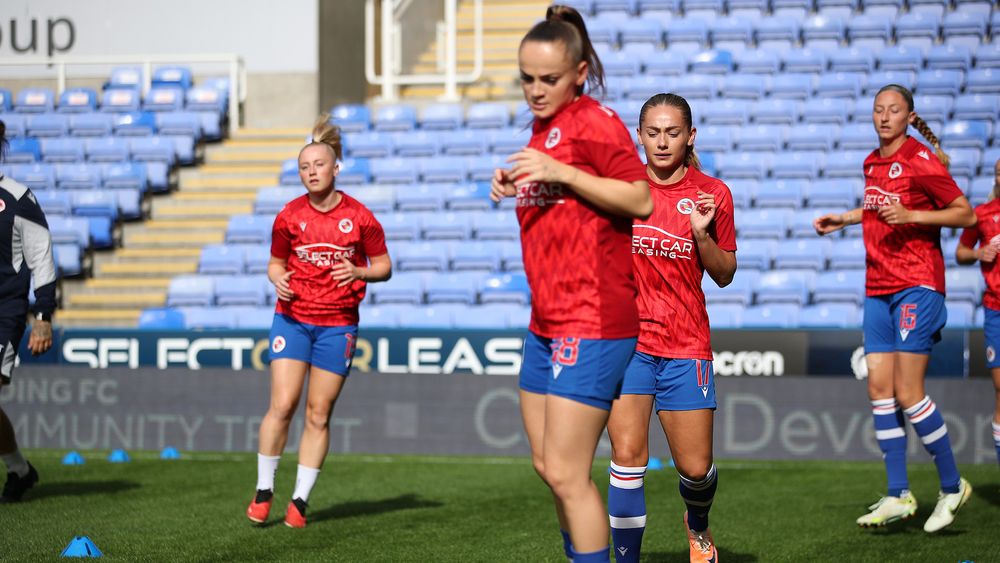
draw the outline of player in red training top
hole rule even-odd
[[[647,217],[653,209],[645,174],[628,131],[616,114],[583,93],[585,84],[603,87],[603,71],[579,12],[563,6],[550,6],[545,20],[535,25],[522,40],[518,54],[522,88],[534,120],[529,146],[509,158],[512,168],[496,171],[491,190],[494,200],[516,196],[525,268],[532,294],[532,316],[525,344],[520,381],[521,411],[536,470],[553,491],[567,557],[578,562],[609,561],[608,523],[601,498],[590,476],[594,453],[639,333],[629,242],[632,217]]]
[[[392,271],[381,225],[362,203],[334,188],[342,151],[339,129],[324,117],[313,131],[312,141],[301,150],[298,158],[300,178],[308,193],[289,202],[276,217],[273,228],[268,277],[277,289],[278,303],[270,335],[272,388],[270,406],[259,429],[258,479],[256,496],[246,512],[251,521],[265,522],[271,506],[275,471],[287,440],[289,426],[308,376],[305,426],[300,443],[296,485],[285,516],[285,525],[304,528],[306,503],[329,448],[329,421],[333,406],[349,373],[357,337],[358,307],[364,297],[368,283],[388,280]]]
[[[867,269],[863,327],[868,376],[868,392],[872,407],[876,436],[883,454],[888,480],[888,493],[856,521],[862,527],[877,527],[915,515],[917,504],[909,489],[906,466],[905,414],[933,458],[939,473],[941,490],[936,508],[923,527],[931,533],[952,523],[956,511],[970,498],[971,486],[959,475],[942,415],[924,391],[924,378],[932,345],[939,340],[946,318],[944,299],[944,263],[940,243],[940,227],[967,227],[976,223],[970,204],[947,171],[948,161],[935,135],[915,111],[911,92],[903,86],[892,84],[882,88],[874,99],[873,123],[881,145],[864,162],[865,189],[863,207],[840,214],[829,214],[816,219],[814,226],[821,236],[853,224],[862,223]],[[936,153],[907,134],[910,123],[936,148]]]
[[[646,170],[655,208],[648,220],[636,220],[632,227],[632,255],[639,295],[640,334],[637,347],[626,372],[620,398],[614,402],[608,424],[612,450],[608,503],[614,551],[618,563],[638,562],[646,518],[644,479],[648,461],[649,422],[654,406],[666,436],[679,477],[680,494],[688,509],[684,516],[691,561],[714,561],[718,554],[707,521],[718,480],[712,454],[714,410],[716,405],[709,322],[701,283],[705,270],[721,288],[731,283],[737,267],[732,193],[724,183],[703,173],[694,147],[696,134],[689,104],[682,96],[660,93],[646,101],[639,113],[638,135],[647,156]]]
[[[956,259],[961,264],[972,264],[979,260],[986,283],[986,292],[983,297],[984,317],[984,333],[986,348],[987,367],[990,371],[995,387],[996,396],[994,417],[992,423],[992,430],[998,462],[1000,464],[1000,360],[997,356],[997,352],[1000,348],[1000,267],[997,267],[997,255],[1000,249],[1000,172],[1000,159],[994,164],[995,182],[988,202],[975,208],[978,224],[963,231],[956,252]]]

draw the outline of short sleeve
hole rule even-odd
[[[715,240],[718,246],[723,250],[732,252],[737,250],[734,221],[734,210],[732,197],[729,188],[723,185],[718,193],[718,201],[716,213],[714,220]]]
[[[981,237],[978,227],[978,222],[977,225],[965,228],[962,233],[959,240],[961,245],[971,249],[974,248]]]
[[[292,247],[288,229],[285,227],[286,223],[283,211],[276,216],[272,229],[271,255],[276,258],[287,260],[291,253]]]
[[[638,156],[637,150],[628,132],[618,117],[605,117],[600,121],[604,121],[603,127],[596,127],[598,135],[587,135],[582,141],[582,153],[586,160],[591,163],[599,177],[615,179],[630,182],[643,181],[647,179],[645,168]]]
[[[931,200],[940,208],[945,207],[960,196],[964,196],[964,192],[960,189],[952,177],[940,163],[936,162],[929,166],[923,165],[919,175],[914,179],[916,184],[924,189]]]
[[[365,255],[369,257],[385,255],[388,252],[385,241],[385,236],[383,228],[376,218],[372,215],[369,215],[364,225],[362,233],[363,236],[362,243]]]

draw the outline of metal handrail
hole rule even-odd
[[[400,28],[399,21],[401,14],[410,3],[406,0],[396,5],[394,0],[382,0],[381,37],[381,76],[375,72],[375,0],[365,0],[365,72],[368,82],[382,87],[382,101],[394,101],[398,99],[398,85],[443,84],[445,88],[443,100],[458,101],[457,83],[473,83],[481,77],[483,69],[483,13],[482,0],[474,0],[474,65],[471,73],[457,74],[457,0],[444,0],[445,4],[445,72],[438,74],[401,74],[397,70],[400,64],[400,51],[399,44]]]
[[[229,87],[228,106],[229,114],[229,131],[232,136],[238,129],[240,120],[240,103],[245,102],[247,91],[247,80],[245,64],[241,56],[233,54],[193,54],[189,55],[76,56],[0,58],[0,66],[32,66],[55,67],[57,84],[57,95],[62,93],[66,88],[66,66],[137,64],[143,65],[143,94],[148,93],[151,84],[153,64],[214,63],[224,63],[228,65]]]

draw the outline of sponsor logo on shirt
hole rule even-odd
[[[903,171],[901,164],[897,162],[891,164],[888,174],[889,179],[895,179],[901,175]]]
[[[863,207],[866,210],[877,210],[883,207],[890,206],[901,201],[900,195],[885,191],[876,186],[866,186]]]
[[[675,235],[663,229],[651,225],[635,224],[633,228],[632,245],[632,253],[647,256],[691,260],[693,255],[693,240]]]
[[[341,258],[345,258],[352,259],[355,255],[355,247],[344,247],[327,243],[315,243],[294,248],[299,260],[310,263],[319,268],[328,268],[333,264],[339,262]]]
[[[690,215],[694,209],[694,202],[689,198],[683,198],[677,202],[676,208],[678,212],[686,215]]]
[[[338,227],[341,232],[346,234],[351,232],[353,229],[353,223],[350,219],[346,218],[339,221]]]
[[[551,130],[545,142],[545,149],[551,149],[559,143],[561,139],[561,130],[557,127]]]
[[[561,204],[565,204],[565,186],[558,183],[529,183],[518,186],[517,201],[518,207],[544,207]]]

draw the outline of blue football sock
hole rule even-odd
[[[900,497],[904,491],[909,489],[906,465],[906,457],[907,439],[903,414],[894,398],[871,400],[876,438],[883,455],[888,484],[887,496]]]
[[[612,463],[610,469],[608,496],[608,507],[615,558],[618,563],[635,563],[639,561],[640,550],[646,522],[646,510],[644,492],[644,478],[646,467],[626,467]]]
[[[687,507],[688,513],[688,525],[690,529],[700,533],[709,527],[709,513],[717,487],[718,481],[716,468],[713,464],[704,478],[699,481],[693,481],[679,474],[679,488],[681,496]]]
[[[583,553],[573,551],[573,563],[610,563],[609,551],[609,547],[605,547],[596,551]]]
[[[942,491],[946,493],[958,493],[960,476],[953,454],[946,426],[942,416],[935,404],[927,395],[921,401],[905,410],[910,421],[923,443],[925,448],[933,458],[938,470]]]

